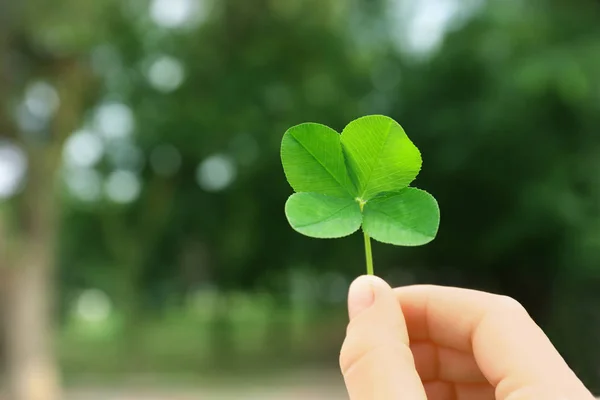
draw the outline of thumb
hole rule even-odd
[[[400,398],[410,400],[427,400],[426,394],[416,369],[413,356],[410,349],[407,329],[403,314],[392,289],[386,282],[379,278],[371,276],[362,276],[355,280],[350,287],[348,302],[350,322],[340,356],[340,364],[348,392],[351,400],[394,400]]]

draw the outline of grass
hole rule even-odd
[[[176,381],[182,384],[187,381],[196,382],[199,376],[212,380],[220,376],[261,376],[291,369],[337,368],[337,357],[347,322],[346,310],[341,306],[325,307],[317,311],[272,307],[263,302],[246,299],[245,305],[228,309],[221,322],[203,306],[170,310],[159,317],[145,319],[133,326],[128,327],[123,316],[115,312],[106,320],[99,322],[91,322],[73,318],[67,323],[60,335],[58,346],[62,366],[69,383],[90,379],[113,382],[126,381],[129,376],[147,375],[164,377],[167,381]]]

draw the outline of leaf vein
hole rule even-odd
[[[313,222],[301,225],[296,225],[297,228],[302,228],[314,225],[322,224],[327,222],[333,219],[334,218],[343,211],[348,208],[354,206],[354,202],[341,208],[333,213],[328,217],[322,220],[316,221],[318,222]]]
[[[361,197],[365,195],[374,171],[380,162],[381,155],[384,151],[386,147],[390,137],[391,129],[393,125],[393,121],[389,121],[389,125],[387,131],[385,140],[383,143],[376,156],[376,160],[377,160],[373,165],[373,166],[369,172],[369,175],[365,182],[365,183]]]
[[[432,236],[422,231],[416,228],[409,226],[402,222],[397,220],[397,218],[396,218],[384,211],[380,210],[372,210],[371,212],[379,213],[384,215],[392,220],[398,225],[402,227],[403,228],[401,229],[413,231],[426,237]]]
[[[341,187],[342,188],[350,195],[345,185],[341,182],[338,179],[313,153],[300,141],[294,136],[290,136],[303,148],[305,149],[308,154],[312,156],[317,163],[323,167],[323,168]],[[347,174],[346,170],[344,172]]]

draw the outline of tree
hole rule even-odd
[[[64,136],[75,128],[81,109],[89,75],[77,60],[69,56],[55,56],[39,48],[36,41],[21,24],[20,10],[17,6],[12,15],[15,22],[2,37],[8,39],[0,48],[2,59],[12,61],[3,66],[2,74],[6,93],[15,97],[4,97],[2,125],[14,144],[25,153],[27,161],[27,179],[21,191],[7,203],[1,205],[0,224],[3,228],[3,249],[0,267],[3,276],[5,348],[9,391],[14,400],[53,400],[61,398],[59,373],[54,352],[54,253],[60,208],[57,201],[57,175]],[[31,110],[29,115],[19,115],[21,126],[14,125],[15,115],[10,112],[15,101],[33,79],[41,77],[55,84],[55,90],[50,83],[39,83],[33,96],[43,96],[38,101],[61,101],[61,107],[42,103],[43,107],[57,107],[56,116],[53,109]]]

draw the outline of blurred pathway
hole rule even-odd
[[[124,388],[86,387],[70,390],[67,394],[65,400],[344,400],[348,399],[341,377],[337,373],[321,372],[313,372],[304,374],[300,373],[277,380],[256,380],[252,382],[232,380],[227,383],[222,383],[217,386],[210,384],[205,387],[185,389],[179,387],[167,388],[156,388],[150,384],[138,384]]]
[[[146,391],[114,392],[97,390],[73,392],[67,396],[66,400],[313,400],[347,400],[345,393],[339,389],[311,388],[300,389],[296,388],[282,388],[273,389],[255,390],[248,391],[231,389],[185,392],[164,390],[159,393],[155,391]]]

